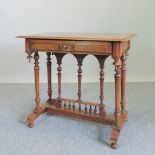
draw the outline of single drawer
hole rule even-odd
[[[75,41],[57,40],[46,40],[32,39],[31,41],[30,39],[29,46],[30,50],[42,51],[46,52],[47,51],[52,51],[57,52],[55,51],[61,52],[65,52],[73,53],[83,53],[88,54],[86,53],[95,54],[111,54],[112,52],[112,43],[110,42],[88,41]]]
[[[58,51],[59,50],[59,46],[58,42],[57,42],[50,40],[40,40],[34,39],[30,41],[30,48],[31,50],[46,51]]]
[[[85,42],[79,41],[81,42],[76,42],[74,45],[74,52],[88,53],[97,54],[95,53],[102,54],[108,54],[112,53],[112,47],[111,42]]]

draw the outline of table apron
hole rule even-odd
[[[71,53],[90,54],[111,55],[112,51],[112,42],[108,42],[104,41],[105,42],[97,41],[72,41],[54,40],[47,40],[33,39],[29,39],[28,42],[28,46],[26,46],[27,50],[33,51],[44,52],[52,51],[57,52]]]

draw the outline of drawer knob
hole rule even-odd
[[[66,49],[67,49],[67,45],[63,45],[63,48]]]

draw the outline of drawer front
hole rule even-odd
[[[52,51],[57,52],[55,51],[62,52],[78,53],[82,53],[89,54],[87,53],[94,54],[111,54],[112,52],[112,43],[110,42],[106,42],[82,41],[72,41],[54,40],[45,40],[31,39],[30,42],[29,46],[30,50],[43,51]]]
[[[34,40],[30,40],[30,48],[31,50],[46,51],[58,51],[59,49],[59,44],[56,42],[52,42],[49,40],[36,40],[32,39]]]
[[[107,42],[79,42],[75,44],[74,47],[74,52],[79,52],[90,53],[94,53],[94,54],[96,53],[103,54],[101,53],[108,54],[112,53],[112,48],[111,43]]]

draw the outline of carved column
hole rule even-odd
[[[110,137],[111,142],[111,146],[114,150],[115,149],[118,147],[118,144],[117,144],[120,133],[121,130],[124,124],[124,120],[121,113],[121,109],[122,107],[122,111],[126,112],[125,105],[125,95],[126,83],[125,85],[126,79],[126,62],[125,64],[126,57],[127,56],[123,55],[124,51],[128,51],[128,50],[130,46],[130,42],[121,42],[117,41],[119,42],[113,42],[112,47],[113,47],[112,56],[114,60],[115,70],[115,106],[115,111],[114,113],[115,117],[115,121],[113,125],[112,126],[111,139]]]
[[[28,125],[30,128],[34,127],[34,122],[42,113],[46,112],[46,108],[41,106],[40,103],[40,92],[39,88],[40,90],[39,85],[39,57],[38,52],[35,52],[34,55],[34,62],[35,60],[34,65],[34,69],[35,85],[35,91],[36,95],[35,98],[36,106],[33,112],[28,115],[27,120]]]
[[[121,48],[122,50],[121,43],[122,42],[114,42],[113,45],[113,51],[112,56],[114,60],[114,63],[113,63],[115,66],[115,76],[114,74],[115,80],[115,113],[114,111],[115,119],[115,125],[118,126],[120,125],[120,108],[121,92],[121,70],[122,64],[121,59],[122,53]]]
[[[47,54],[47,70],[48,84],[48,92],[47,90],[49,99],[47,100],[51,101],[52,99],[52,86],[51,73],[51,64],[52,66],[51,57],[51,53],[49,52],[45,53]]]
[[[121,58],[122,62],[121,75],[121,111],[123,115],[127,115],[126,106],[126,59],[128,54],[126,53],[124,53]]]
[[[77,69],[78,75],[77,74],[78,78],[78,94],[77,92],[78,96],[78,100],[81,100],[81,86],[82,72],[82,64],[83,60],[86,55],[76,54],[73,55],[76,57],[78,64],[78,71]]]
[[[34,61],[35,61],[34,65],[34,69],[35,83],[35,90],[36,94],[35,99],[36,105],[35,112],[39,112],[40,99],[40,95],[39,80],[39,56],[38,52],[35,52],[34,57]]]
[[[116,125],[119,125],[120,117],[120,104],[121,90],[121,60],[118,58],[116,58],[114,63],[115,67],[115,73],[116,71],[115,76],[115,113],[116,121]]]
[[[105,61],[108,56],[96,55],[96,57],[98,60],[100,67],[100,105],[99,112],[101,115],[105,115],[106,114],[105,110],[105,106],[103,102],[104,98],[104,65]]]
[[[58,74],[57,72],[58,80],[58,98],[61,98],[61,77],[62,73],[61,75],[62,67],[61,68],[62,60],[62,59],[65,54],[66,53],[55,53],[55,54],[57,61],[58,67],[57,68]]]
[[[112,126],[111,139],[110,137],[111,142],[111,146],[114,150],[115,149],[118,147],[118,144],[117,144],[120,133],[121,128],[122,124],[121,120],[120,119],[121,114],[120,111],[120,105],[121,89],[121,59],[118,57],[114,57],[115,73],[115,77],[114,75],[115,79],[115,113],[114,111],[115,118],[115,122]]]

